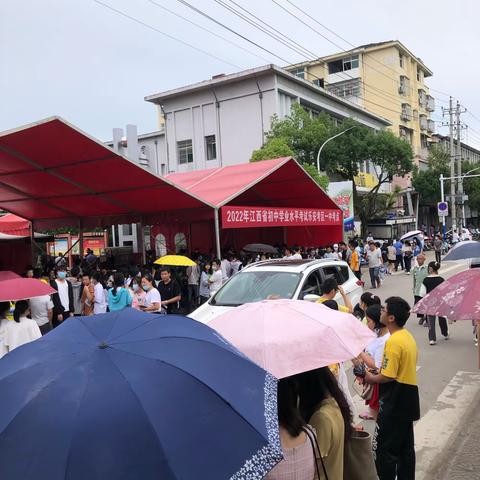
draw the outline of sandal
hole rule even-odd
[[[359,417],[364,420],[374,420],[374,416],[373,418],[368,412],[364,412],[360,414],[359,413]]]

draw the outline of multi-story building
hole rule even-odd
[[[346,118],[353,118],[365,126],[377,130],[387,127],[391,123],[379,114],[370,111],[363,106],[332,94],[312,83],[272,64],[228,75],[218,75],[207,81],[148,96],[145,100],[157,106],[160,118],[159,123],[160,132],[154,134],[159,149],[147,149],[157,157],[150,162],[153,169],[160,174],[226,166],[248,162],[253,151],[263,145],[273,117],[282,118],[290,114],[292,105],[298,103],[315,116],[323,112],[340,121]],[[163,133],[164,143],[159,137]],[[151,143],[152,137],[145,140]]]
[[[428,154],[428,146],[435,129],[435,125],[429,114],[435,110],[435,102],[425,82],[426,78],[432,76],[432,71],[399,41],[388,41],[359,46],[350,50],[320,58],[316,60],[293,65],[287,68],[292,74],[322,87],[328,91],[359,105],[380,116],[389,120],[391,130],[412,145],[417,163],[426,161]]]
[[[460,142],[460,152],[461,160],[474,164],[480,163],[480,150],[470,146],[463,142]],[[449,152],[450,146],[450,137],[447,135],[434,134],[432,137],[432,146],[436,145],[440,147],[447,152]],[[456,151],[457,140],[454,138],[454,146]]]

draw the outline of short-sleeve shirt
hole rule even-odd
[[[158,311],[161,311],[161,297],[159,291],[155,288],[151,288],[146,294],[144,298],[144,306],[149,307],[153,305],[151,304],[158,303],[159,305]]]
[[[53,303],[49,295],[46,295],[38,297],[34,297],[29,300],[29,305],[31,313],[31,319],[35,321],[39,327],[44,325],[49,322],[48,311],[53,308]]]
[[[352,253],[351,251],[350,262],[350,266],[353,272],[354,271],[355,272],[360,270],[359,253],[355,250],[354,249]]]
[[[167,285],[162,281],[159,282],[158,288],[162,301],[170,300],[170,299],[181,295],[181,290],[179,284],[175,280],[171,280]],[[167,313],[178,313],[178,302],[176,303],[172,303],[165,306]]]
[[[416,369],[418,352],[416,343],[413,337],[409,331],[404,328],[392,334],[385,344],[381,373],[383,375],[394,380],[390,382],[380,384],[380,414],[386,415],[408,421],[418,420],[420,418],[419,397],[416,374]]]
[[[331,300],[337,303],[337,309],[337,310],[346,313],[350,313],[350,310],[346,307],[343,305],[338,304],[335,300]],[[322,304],[330,300],[322,296],[316,300],[316,303],[318,303]]]
[[[366,257],[367,255],[368,264],[369,268],[379,267],[381,265],[382,261],[382,257],[381,250],[377,248],[374,250],[367,250]]]

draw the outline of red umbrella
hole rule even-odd
[[[23,300],[44,295],[56,293],[56,290],[49,285],[37,279],[29,278],[15,278],[0,282],[0,301],[14,301]]]
[[[449,278],[424,297],[416,304],[412,310],[413,313],[427,314],[427,315],[448,317],[453,320],[480,320],[480,269],[470,269],[459,273]]]
[[[451,277],[437,287],[416,304],[412,310],[413,313],[420,313],[435,316],[442,316],[447,317],[453,320],[472,320],[476,321],[477,335],[480,335],[480,269],[474,268],[459,273]],[[480,369],[480,346],[478,352],[478,364]]]
[[[11,271],[0,271],[0,281],[3,281],[12,279],[21,278],[20,275],[17,274]]]

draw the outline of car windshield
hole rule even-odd
[[[260,301],[269,298],[282,298],[291,299],[296,291],[300,278],[300,274],[287,272],[257,271],[253,271],[249,272],[245,271],[234,276],[225,286],[220,289],[211,301],[211,305],[222,306],[238,306],[247,303]]]

